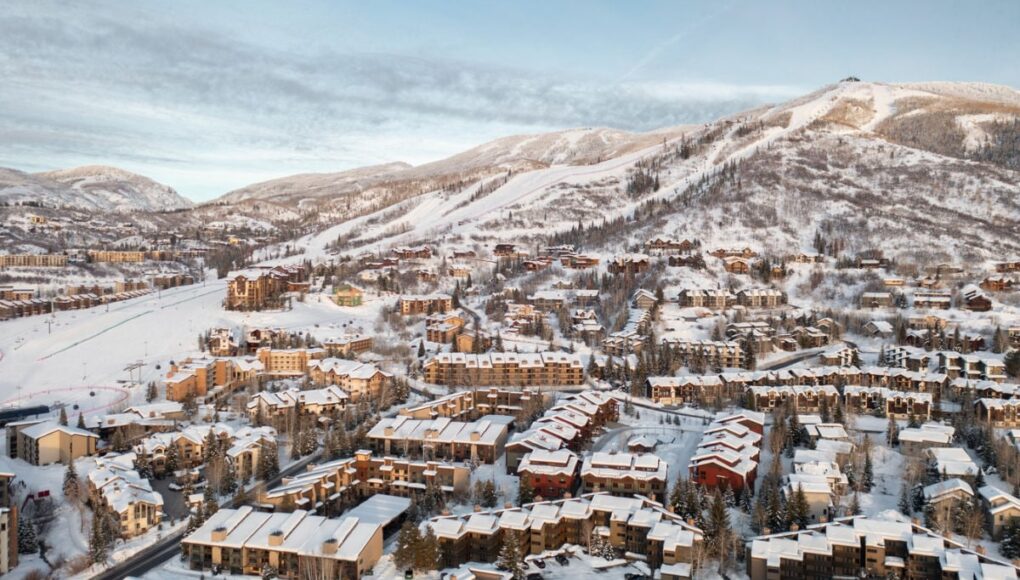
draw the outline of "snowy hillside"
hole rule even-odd
[[[0,201],[11,203],[29,201],[43,204],[48,207],[71,208],[99,212],[162,211],[188,208],[193,204],[178,194],[175,190],[143,176],[116,168],[103,166],[84,166],[76,168],[33,174],[7,169],[0,170]]]
[[[400,244],[441,239],[483,242],[500,240],[541,241],[548,234],[617,217],[637,217],[628,231],[631,243],[659,233],[692,236],[719,244],[752,242],[792,250],[808,249],[816,229],[836,227],[853,248],[874,247],[895,234],[899,242],[888,250],[910,252],[944,242],[947,251],[986,256],[998,248],[1020,216],[1020,175],[1011,164],[1016,154],[1002,134],[1015,129],[1020,106],[1020,94],[1007,88],[951,84],[909,85],[851,82],[830,86],[786,104],[760,109],[695,128],[684,128],[603,149],[607,158],[557,155],[572,138],[574,144],[600,139],[611,144],[613,133],[519,137],[498,141],[436,164],[447,170],[480,166],[481,158],[492,164],[515,151],[538,152],[534,169],[506,174],[503,179],[481,176],[470,184],[411,195],[384,208],[338,224],[299,242],[312,256],[334,247],[342,252],[373,250]],[[956,132],[948,132],[939,124],[948,118]],[[939,123],[915,121],[935,116]],[[558,164],[583,160],[583,166]],[[428,165],[406,171],[423,173]]]

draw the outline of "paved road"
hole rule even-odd
[[[96,580],[120,580],[130,576],[141,577],[169,560],[181,552],[181,542],[185,534],[183,529],[161,539],[151,546],[140,551],[123,562],[93,577]],[[266,488],[276,487],[284,478],[304,470],[307,465],[319,459],[321,455],[321,450],[298,461],[284,469],[277,476],[266,482]],[[221,507],[230,508],[234,507],[233,498],[223,503]]]

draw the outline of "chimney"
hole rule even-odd
[[[763,535],[767,536],[772,534],[772,530],[769,528],[767,527],[763,529]]]
[[[571,492],[566,492],[563,494],[563,498],[566,499],[570,499],[573,497]]]
[[[221,542],[226,540],[227,534],[227,529],[221,526],[214,529],[211,533],[211,540],[215,542]]]
[[[478,504],[475,504],[473,510],[476,513],[478,513],[482,511],[482,506]]]
[[[280,530],[275,530],[269,535],[268,542],[270,546],[279,546],[283,544],[284,538],[283,532]]]
[[[919,518],[915,517],[910,519],[912,520],[911,521],[912,525],[919,527],[921,526],[921,522]]]
[[[692,527],[696,527],[696,524],[694,518],[688,518],[687,520],[687,524]]]
[[[799,530],[799,525],[795,523],[792,523],[790,526],[790,530],[791,532],[795,532]]]
[[[505,502],[504,505],[504,509],[511,509],[514,507],[512,503],[510,502]]]
[[[828,522],[828,518],[825,516],[823,515],[819,517],[819,523],[821,523],[823,524]]]
[[[335,555],[337,551],[339,543],[336,538],[329,538],[323,542],[322,547],[322,551],[324,555]]]
[[[535,495],[533,501],[537,503],[544,501],[544,498],[540,495]]]
[[[447,517],[451,515],[451,513],[448,509],[444,509],[441,511],[441,515],[445,517]]]
[[[981,546],[980,544],[975,547],[975,551],[981,556],[985,556],[987,552],[986,548],[982,545]]]

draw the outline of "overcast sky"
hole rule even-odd
[[[294,173],[332,171],[391,161],[418,163],[438,159],[500,136],[585,126],[608,126],[635,131],[708,120],[758,104],[780,102],[853,74],[869,80],[897,82],[935,80],[983,81],[1020,87],[1020,1],[787,2],[736,1],[690,2],[425,1],[297,2],[178,0],[171,2],[6,0],[0,13],[0,166],[36,171],[90,164],[114,165],[155,178],[194,200],[208,199],[249,183]]]

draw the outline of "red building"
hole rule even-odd
[[[572,494],[577,487],[579,459],[575,453],[567,449],[561,449],[556,451],[536,450],[526,455],[522,458],[517,470],[522,486],[525,482],[530,486],[537,501],[539,496],[544,500],[562,499],[568,493]]]
[[[739,454],[727,451],[713,451],[692,458],[689,467],[691,480],[708,488],[716,488],[724,485],[734,490],[743,489],[744,487],[753,488],[756,477],[757,463]]]

